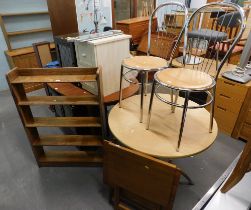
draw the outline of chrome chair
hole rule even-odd
[[[173,31],[179,31],[179,35],[187,18],[188,13],[186,7],[184,4],[177,2],[170,2],[159,5],[154,11],[150,17],[149,24],[148,36],[147,45],[147,55],[143,56],[136,56],[129,58],[124,59],[121,66],[120,85],[119,107],[123,106],[122,105],[122,86],[123,78],[128,82],[132,84],[133,80],[126,77],[133,71],[138,73],[141,77],[141,91],[140,114],[140,123],[143,119],[143,108],[144,92],[146,96],[147,91],[148,75],[149,72],[155,72],[159,70],[164,69],[168,66],[168,61],[166,60],[170,58],[167,52],[167,49],[172,49],[176,42],[171,46],[169,41],[167,41],[168,38],[173,37]],[[178,25],[177,20],[177,12],[175,11],[179,11],[179,15],[183,14],[183,23],[181,20],[181,26]],[[175,36],[175,40],[179,37]],[[124,69],[128,70],[124,73]],[[168,48],[166,44],[170,45]]]
[[[187,24],[182,31],[183,35],[187,30],[188,36],[188,44],[184,48],[186,52],[182,59],[182,63],[181,68],[169,68],[159,71],[155,74],[151,94],[148,114],[147,129],[149,129],[154,93],[158,99],[170,105],[171,105],[173,113],[175,107],[183,108],[182,117],[177,146],[177,151],[179,151],[184,128],[187,109],[203,108],[211,104],[210,117],[209,132],[212,132],[213,124],[214,109],[215,91],[217,79],[224,64],[231,54],[233,49],[240,38],[245,28],[244,13],[243,9],[237,5],[230,3],[219,2],[205,5],[195,11],[191,16]],[[208,100],[203,104],[191,106],[188,104],[191,93],[203,92],[207,94]],[[218,52],[210,50],[226,42],[231,43],[223,59],[219,61]],[[230,38],[227,33],[232,23],[233,17],[237,18],[239,25],[237,33]],[[171,93],[170,100],[162,97],[158,92],[160,87],[168,88]],[[213,17],[220,20],[219,22],[224,22],[224,28],[222,23],[220,27],[212,27],[213,20],[211,17],[211,11],[215,12]],[[177,103],[177,98],[180,93],[184,95],[184,103]],[[174,65],[174,63],[178,64],[177,59],[172,59],[170,63]],[[201,43],[204,43],[204,53],[201,53]],[[193,55],[193,62],[186,57]],[[181,35],[180,38],[175,45],[181,44]],[[177,97],[173,101],[173,93],[175,92]],[[215,14],[216,8],[218,11],[216,15]]]

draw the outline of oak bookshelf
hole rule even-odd
[[[39,167],[46,166],[97,166],[102,165],[103,161],[102,151],[103,145],[104,131],[105,131],[103,98],[101,69],[99,68],[68,68],[46,69],[28,69],[13,68],[6,76],[12,94],[23,125],[30,143],[33,152]],[[88,81],[97,82],[98,90],[98,95],[76,96],[30,96],[25,93],[24,84],[41,82],[45,83],[50,82],[56,83],[75,82],[77,81],[82,82]],[[98,111],[98,115],[93,116],[69,117],[34,117],[30,106],[53,105],[59,105],[71,105],[92,106],[96,107]],[[38,129],[40,127],[80,127],[93,129],[94,128],[99,129],[97,133],[93,134],[70,135],[58,134],[43,135]],[[81,147],[81,151],[75,150],[69,150],[69,146],[74,146]],[[51,147],[60,146],[61,150],[56,150]]]

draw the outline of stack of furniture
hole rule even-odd
[[[216,85],[219,73],[223,67],[225,62],[231,55],[232,51],[239,40],[245,28],[244,19],[244,11],[239,7],[233,4],[221,3],[217,3],[205,5],[193,13],[184,29],[182,34],[177,41],[177,46],[181,41],[183,35],[184,37],[184,48],[186,51],[182,56],[176,59],[183,64],[182,68],[170,68],[157,72],[154,77],[148,115],[147,130],[149,127],[152,108],[153,96],[156,95],[158,99],[172,106],[172,109],[174,113],[174,107],[178,107],[183,109],[182,117],[177,148],[178,152],[181,143],[186,117],[187,110],[202,108],[210,105],[210,113],[209,132],[212,132],[214,112],[214,108]],[[201,28],[200,26],[190,29],[190,25],[194,25],[194,21],[205,13],[210,14],[214,9],[219,7],[226,12],[216,20],[220,26],[213,29],[209,29],[211,24],[208,24],[206,28]],[[189,105],[190,95],[192,93],[202,93],[207,94],[208,101],[197,106],[193,106]],[[227,49],[223,58],[224,59],[219,60],[219,46],[222,46],[231,39],[231,43]],[[169,89],[171,93],[170,99],[161,97],[158,91],[159,87]],[[173,92],[185,94],[185,99],[183,103],[177,103],[177,99],[173,99]],[[207,49],[207,53],[203,56],[198,56],[196,52],[193,56],[193,49],[201,49],[200,45],[205,46],[203,48]],[[239,28],[239,31],[229,38],[227,32],[232,29],[232,25]],[[230,7],[231,13],[227,13]],[[213,53],[211,49],[217,49]],[[204,21],[202,17],[200,21]],[[172,57],[170,62],[172,64]]]
[[[7,74],[7,79],[18,111],[37,162],[39,166],[73,166],[77,165],[90,166],[94,166],[102,164],[102,150],[103,134],[105,129],[104,116],[103,117],[104,111],[102,93],[101,69],[96,68],[82,69],[67,68],[53,69],[21,69],[15,68]],[[83,82],[88,81],[97,82],[98,86],[98,92],[97,96],[92,95],[88,96],[27,96],[24,89],[24,84],[33,82],[34,83],[46,83],[51,82],[56,83]],[[34,117],[30,107],[38,105],[59,105],[91,106],[96,107],[98,115],[93,116],[89,115],[82,117]],[[39,127],[79,127],[88,128],[88,130],[95,131],[89,135],[57,135],[42,135],[38,130]],[[66,148],[69,146],[80,146],[83,151],[70,150]],[[64,150],[54,150],[50,148],[57,146],[61,146],[65,148]],[[44,149],[45,146],[49,148]]]

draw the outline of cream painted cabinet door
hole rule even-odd
[[[104,38],[86,42],[76,42],[75,46],[76,50],[78,65],[80,67],[102,66],[103,71],[102,76],[103,74],[103,84],[104,96],[106,96],[118,91],[119,91],[120,72],[122,60],[131,56],[130,53],[129,46],[131,35],[118,35],[112,37]],[[95,89],[97,89],[92,85],[94,84],[86,83],[82,87],[95,94],[96,93]],[[123,83],[123,87],[129,86],[128,81],[127,83],[124,79]]]

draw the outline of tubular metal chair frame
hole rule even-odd
[[[123,77],[127,82],[131,83],[135,83],[135,81],[133,81],[127,78],[126,77],[127,74],[133,71],[137,71],[140,74],[141,78],[141,83],[140,81],[141,87],[141,92],[140,111],[140,123],[142,123],[143,119],[143,105],[144,97],[147,93],[147,88],[146,86],[148,82],[148,73],[150,72],[154,72],[165,69],[169,66],[168,62],[167,65],[160,68],[155,68],[147,69],[134,67],[128,66],[122,63],[121,68],[120,80],[119,101],[119,106],[121,109],[122,97],[122,87]],[[167,2],[169,3],[164,3],[158,6],[153,12],[150,17],[149,23],[148,34],[148,42],[147,55],[145,56],[150,56],[151,42],[151,38],[152,26],[153,20],[157,11],[165,6],[177,6],[183,9],[185,19],[184,24],[186,24],[188,17],[188,11],[185,5],[181,3],[177,2]],[[174,55],[175,51],[172,51],[170,59],[171,60]],[[128,72],[123,73],[124,71],[124,67],[130,70],[126,71]],[[181,39],[181,34],[182,32],[181,31],[177,39]]]
[[[158,78],[158,73],[164,70],[159,71],[154,75],[154,79],[151,94],[149,107],[148,114],[147,125],[146,129],[149,129],[150,123],[151,114],[152,110],[153,97],[155,94],[157,98],[163,102],[171,105],[172,111],[173,113],[176,107],[183,108],[182,118],[180,128],[179,137],[176,150],[179,151],[180,146],[184,127],[187,109],[193,109],[202,108],[207,106],[211,104],[210,115],[209,132],[212,132],[213,127],[214,107],[215,98],[216,84],[220,71],[230,55],[235,46],[238,42],[245,28],[245,18],[244,11],[241,7],[237,5],[232,3],[219,2],[217,3],[210,3],[203,6],[197,9],[191,16],[187,22],[182,30],[181,34],[184,34],[184,40],[187,39],[187,34],[190,24],[195,16],[202,10],[207,7],[213,6],[228,7],[233,8],[240,13],[241,22],[239,32],[233,40],[232,44],[223,58],[219,64],[218,61],[218,54],[216,51],[216,73],[215,77],[211,76],[212,80],[212,84],[207,87],[198,89],[189,89],[177,87],[172,86],[162,82]],[[209,100],[205,103],[201,105],[195,106],[188,106],[189,97],[192,92],[204,92],[208,94]],[[171,89],[171,102],[163,98],[156,91],[161,87],[165,87]],[[180,91],[182,91],[185,93],[185,97],[184,104],[178,104],[177,99]],[[176,49],[181,41],[182,35],[180,35],[175,47]],[[185,52],[185,56],[183,56],[183,65],[185,65],[186,58],[187,54]],[[176,96],[174,101],[173,97],[173,92],[176,91]],[[184,47],[187,50],[187,44],[185,40]],[[172,59],[171,57],[170,65],[171,67]]]

